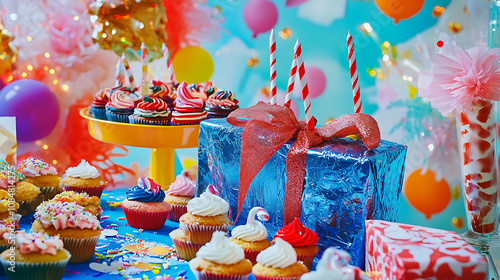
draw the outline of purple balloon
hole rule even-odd
[[[5,81],[4,83],[3,79],[0,78],[0,91],[5,85]]]
[[[48,135],[55,127],[59,118],[60,110],[58,101],[56,97],[44,83],[33,80],[26,79],[15,81],[7,85],[0,92],[0,116],[16,116],[17,140],[23,142],[30,142],[41,139]]]

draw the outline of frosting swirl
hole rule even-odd
[[[296,253],[293,247],[285,241],[280,238],[276,238],[275,244],[268,248],[263,251],[257,255],[256,261],[262,265],[274,268],[285,268],[291,266],[297,262],[297,258]]]
[[[237,263],[244,259],[244,250],[236,244],[230,241],[226,236],[225,232],[217,231],[213,233],[211,241],[200,248],[196,255],[197,257],[220,264],[228,265]]]
[[[196,189],[196,184],[183,175],[179,175],[176,177],[176,181],[172,183],[167,191],[167,194],[175,196],[186,196],[193,197],[195,194]]]
[[[26,254],[35,253],[56,255],[59,250],[63,249],[63,241],[57,236],[50,236],[44,233],[27,233],[23,231],[16,234],[16,247],[18,247],[21,254]]]
[[[33,157],[29,157],[23,161],[18,170],[24,175],[28,177],[36,177],[44,175],[57,175],[57,171],[54,167],[47,163],[42,160],[38,160]]]
[[[187,85],[184,81],[177,87],[177,97],[174,103],[176,111],[185,112],[199,111],[203,110],[204,106],[204,101],[200,98],[200,94],[192,88],[188,90]]]
[[[90,229],[95,230],[100,229],[100,224],[96,217],[89,212],[85,211],[83,207],[74,202],[45,201],[37,207],[34,216],[37,219],[41,222],[44,228],[52,226],[57,230],[62,229],[71,228]]]
[[[319,238],[317,234],[313,231],[303,226],[299,219],[300,218],[295,218],[293,222],[285,226],[278,231],[274,237],[275,238],[281,238],[287,242],[294,247],[307,246],[313,246],[317,244]]]
[[[157,97],[162,98],[166,97],[175,98],[175,94],[173,91],[173,89],[166,84],[162,82],[157,79],[155,79],[151,81],[150,92],[151,92],[150,96],[153,97]]]
[[[169,109],[167,103],[163,100],[157,97],[151,97],[145,96],[141,102],[137,105],[137,108],[145,110],[154,111],[162,111],[167,110]]]
[[[347,265],[350,260],[349,254],[343,251],[330,247],[325,251],[314,272],[307,273],[301,276],[301,280],[314,280],[318,279],[327,280],[355,280],[355,273],[353,267]]]
[[[79,165],[75,167],[71,167],[67,169],[65,174],[68,176],[76,178],[87,179],[94,179],[100,176],[96,168],[90,165],[86,160],[82,159]]]
[[[154,182],[151,178],[139,177],[137,185],[127,190],[126,194],[128,200],[134,201],[145,202],[162,202],[165,198],[165,193],[158,184]]]
[[[107,106],[114,109],[133,109],[135,106],[134,99],[129,97],[130,93],[125,91],[120,90],[116,90],[111,93],[111,96]]]
[[[95,94],[95,95],[93,99],[92,104],[95,107],[105,107],[106,104],[109,100],[109,98],[107,94],[109,94],[109,89],[104,89],[99,91]]]
[[[261,222],[255,220],[255,216],[259,211],[265,213],[264,217],[268,218],[262,218],[262,215],[259,215],[259,219],[268,220],[269,218],[267,211],[260,207],[255,207],[250,210],[247,221],[245,225],[238,226],[233,229],[231,233],[232,237],[236,239],[242,240],[248,242],[254,242],[261,241],[266,239],[268,235],[267,230]]]
[[[194,215],[203,216],[215,216],[223,214],[227,214],[229,209],[229,204],[224,200],[220,197],[214,194],[210,190],[208,186],[204,193],[203,192],[200,196],[189,201],[187,205],[187,211]]]

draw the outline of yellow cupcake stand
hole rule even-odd
[[[114,122],[97,119],[92,116],[88,107],[80,110],[80,115],[87,120],[89,133],[94,138],[101,141],[109,143],[130,146],[147,148],[151,148],[151,160],[150,175],[159,185],[168,187],[175,179],[175,149],[190,148],[198,147],[199,125],[171,126],[138,125],[134,124]]]

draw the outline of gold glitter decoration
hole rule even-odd
[[[14,36],[5,28],[0,19],[0,76],[8,74],[12,72],[14,64],[15,64],[18,52],[17,48],[13,45]]]

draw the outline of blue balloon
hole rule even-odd
[[[0,92],[0,116],[12,116],[16,117],[17,140],[23,142],[30,142],[41,139],[47,136],[55,127],[59,118],[60,110],[58,101],[56,97],[44,83],[33,80],[26,79],[15,81],[5,86]]]

